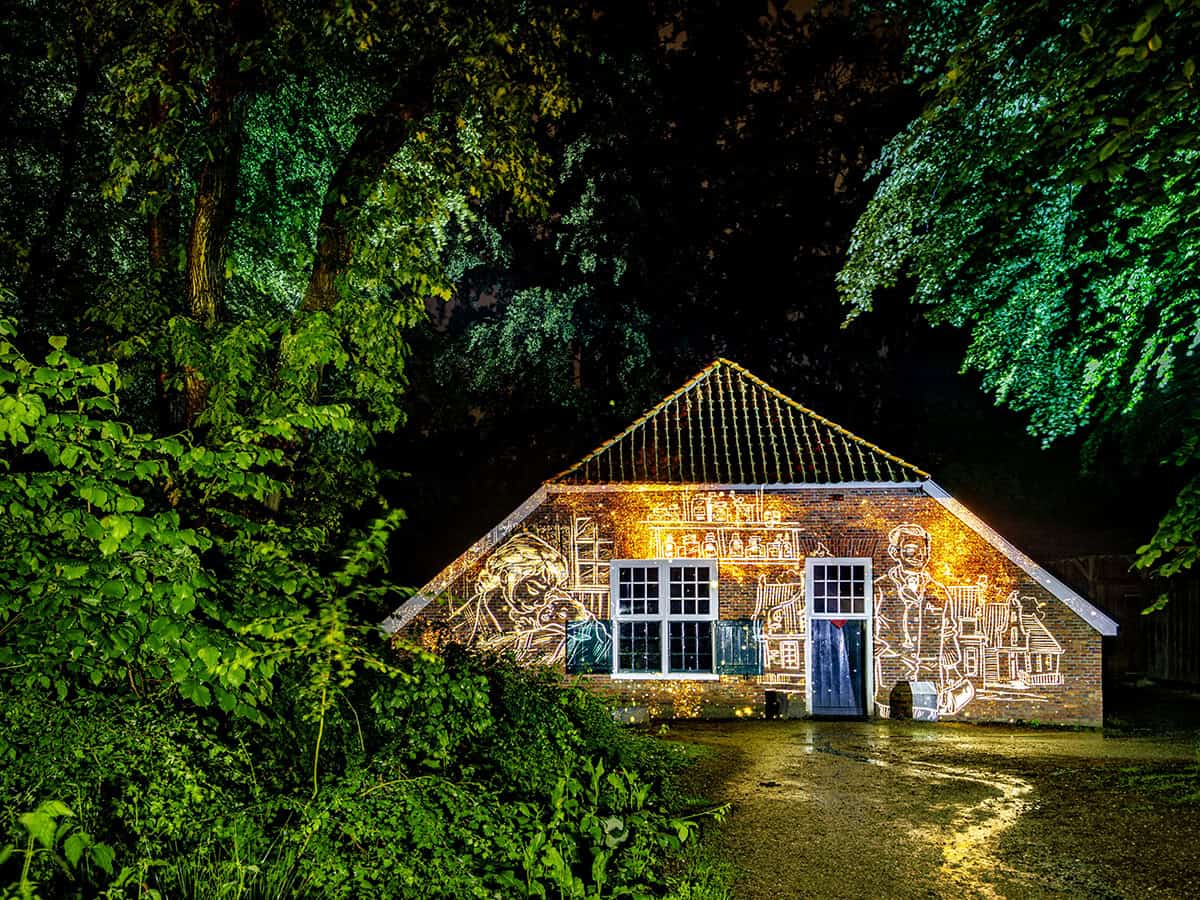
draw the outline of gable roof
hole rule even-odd
[[[804,407],[732,361],[719,358],[625,429],[569,468],[543,483],[530,497],[392,613],[381,625],[385,632],[394,633],[404,627],[459,577],[517,530],[532,512],[553,494],[586,491],[688,490],[688,485],[721,488],[780,485],[774,491],[844,483],[863,490],[885,490],[909,484],[938,503],[1045,588],[1102,636],[1116,635],[1118,624],[1002,537],[921,470]]]
[[[622,431],[569,468],[549,480],[548,484],[644,483],[798,484],[808,483],[921,482],[930,475],[799,404],[732,361],[720,357]]]
[[[1115,636],[1118,632],[1118,623],[1085,599],[1005,539],[979,517],[932,480],[928,480],[922,486],[924,492],[1033,578],[1044,588],[1070,608],[1082,619],[1103,636]]]

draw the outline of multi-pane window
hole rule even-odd
[[[865,614],[869,575],[867,564],[863,561],[834,560],[810,562],[810,601],[812,615],[833,617],[842,616],[858,617]]]
[[[671,615],[709,615],[712,594],[712,573],[716,567],[708,564],[698,565],[670,565],[669,570],[670,574],[669,591]]]
[[[716,561],[665,561],[616,561],[612,563],[613,608],[616,627],[615,672],[649,675],[714,673],[714,621],[717,615]]]
[[[711,672],[713,667],[712,621],[672,621],[668,623],[669,629],[669,669],[673,672]]]
[[[618,587],[618,607],[620,617],[648,615],[659,616],[659,569],[655,566],[633,565],[623,565],[618,567],[619,576]]]
[[[661,622],[620,622],[618,632],[618,670],[622,672],[661,672],[662,645],[661,640]]]

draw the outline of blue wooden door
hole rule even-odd
[[[861,716],[865,714],[865,621],[861,619],[814,619],[810,620],[812,714],[826,716]]]

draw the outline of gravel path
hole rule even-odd
[[[739,868],[736,898],[845,897],[1200,897],[1200,802],[1177,803],[1180,792],[1151,789],[1164,779],[1187,778],[1197,759],[1194,738],[1109,737],[1096,732],[1072,732],[961,725],[869,722],[760,722],[674,723],[672,736],[713,749],[697,768],[698,790],[734,806],[716,842]]]

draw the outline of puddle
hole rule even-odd
[[[796,721],[680,724],[675,736],[716,749],[704,781],[715,799],[733,801],[733,811],[716,839],[743,872],[733,894],[741,900],[788,897],[888,897],[1200,896],[1200,871],[1190,847],[1200,848],[1200,806],[1185,812],[1151,796],[1121,794],[1120,773],[1131,766],[1165,770],[1195,761],[1195,741],[1155,737],[1106,738],[1103,734],[947,724]]]
[[[1028,875],[1004,864],[996,855],[1000,835],[1015,824],[1029,806],[1026,798],[1033,790],[1032,785],[1021,778],[959,766],[917,761],[900,761],[869,756],[836,747],[830,741],[818,739],[806,747],[806,751],[833,755],[856,762],[890,769],[899,775],[924,782],[932,780],[969,782],[998,793],[961,810],[947,828],[919,827],[909,830],[911,836],[937,845],[941,849],[942,862],[938,872],[939,878],[974,896],[990,898],[1002,897],[983,876],[1003,871],[1011,877],[1027,881]],[[890,746],[893,742],[885,738],[867,742],[871,744]]]

